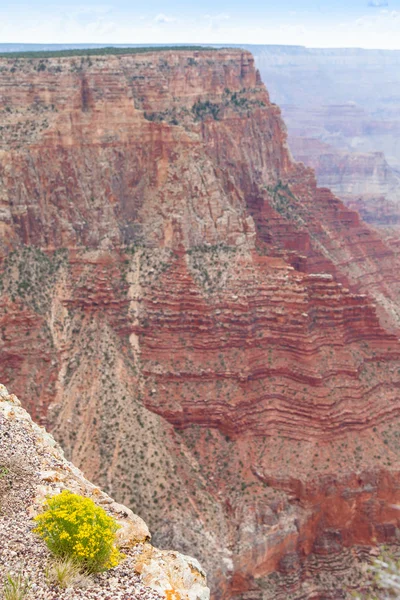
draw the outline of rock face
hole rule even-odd
[[[19,571],[22,563],[25,577],[28,572],[31,585],[30,598],[102,598],[111,593],[113,598],[126,598],[128,589],[134,596],[156,600],[163,598],[194,600],[207,600],[209,595],[204,572],[196,560],[171,551],[160,551],[149,545],[150,533],[145,522],[128,508],[119,504],[86,479],[76,467],[65,460],[63,452],[52,436],[33,422],[14,394],[10,395],[4,385],[0,384],[0,455],[1,477],[0,498],[3,512],[1,527],[0,574],[3,579],[9,571]],[[85,589],[57,590],[57,597],[44,581],[49,555],[44,543],[39,541],[32,532],[34,525],[33,517],[41,511],[45,499],[59,493],[65,489],[89,498],[102,507],[119,523],[118,544],[126,553],[126,557],[119,567],[111,570],[104,576],[99,576]],[[142,582],[138,577],[138,573],[142,574]],[[112,579],[106,576],[112,572]]]
[[[33,415],[48,425],[71,459],[119,501],[131,507],[149,522],[156,542],[199,557],[206,568],[215,598],[258,599],[340,598],[359,583],[358,563],[375,544],[397,542],[399,514],[392,506],[400,501],[398,424],[400,416],[399,278],[397,249],[325,188],[318,188],[312,170],[291,160],[279,108],[271,103],[248,51],[223,50],[194,52],[180,51],[96,57],[0,60],[1,138],[0,161],[1,267],[2,271],[0,377],[18,392]]]

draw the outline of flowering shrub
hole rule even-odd
[[[117,566],[124,556],[115,546],[115,533],[120,527],[102,508],[97,506],[92,500],[65,490],[59,494],[47,500],[45,511],[35,518],[37,525],[34,531],[43,538],[51,552],[57,556],[64,558],[71,558],[89,572],[97,572]]]

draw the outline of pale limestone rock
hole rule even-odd
[[[164,595],[169,600],[209,600],[210,592],[206,584],[206,576],[202,568],[197,560],[173,551],[159,550],[151,547],[145,548],[143,561],[139,561],[139,570],[141,573],[144,584]]]
[[[7,398],[8,398],[9,394],[7,388],[2,384],[0,384],[0,398],[4,399]]]
[[[132,518],[135,516],[132,510],[125,506],[116,502],[111,500],[110,498],[111,502],[109,508],[116,514],[121,515],[124,517],[128,517]]]
[[[48,470],[44,471],[41,471],[39,475],[42,480],[46,482],[54,482],[64,480],[66,476],[65,474],[52,470]]]
[[[121,527],[117,533],[117,540],[118,546],[122,549],[127,549],[132,547],[139,543],[143,543],[151,538],[151,535],[145,522],[138,516],[132,513],[132,517],[128,516],[126,519],[115,518]]]

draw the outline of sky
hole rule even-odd
[[[69,0],[65,3],[46,0],[15,1],[0,0],[0,43],[121,43],[166,44],[181,43],[286,44],[313,47],[350,47],[400,49],[400,0],[199,0],[115,0],[111,2],[95,0]]]

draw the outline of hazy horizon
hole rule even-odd
[[[156,47],[161,46],[165,47],[194,46],[200,46],[216,48],[231,47],[243,48],[260,47],[270,48],[303,49],[311,51],[352,51],[371,52],[400,53],[400,48],[369,48],[357,46],[309,46],[302,44],[279,44],[257,43],[248,43],[244,42],[232,43],[226,42],[225,44],[216,42],[212,44],[203,42],[182,42],[160,43],[156,42],[138,43],[125,43],[110,41],[106,41],[102,43],[88,42],[66,42],[62,43],[52,42],[33,42],[29,43],[21,42],[6,42],[4,43],[0,41],[0,53],[5,52],[16,52],[21,51],[22,47],[26,51],[33,50],[55,50],[68,49],[66,50],[79,49],[104,48],[111,47],[119,48],[146,47]]]
[[[303,46],[310,48],[400,49],[400,0],[337,0],[333,2],[282,0],[278,3],[270,1],[250,0],[244,4],[236,0],[205,0],[201,5],[189,4],[181,0],[172,0],[167,3],[157,0],[150,0],[144,5],[133,5],[126,0],[117,0],[112,5],[94,0],[72,0],[66,5],[55,5],[47,0],[38,0],[32,4],[16,0],[12,6],[0,7],[0,43],[32,44],[150,44],[255,44]]]

